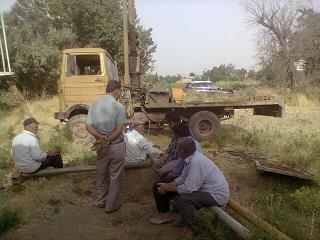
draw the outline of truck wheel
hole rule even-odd
[[[80,141],[87,142],[91,141],[95,138],[86,130],[86,121],[87,115],[83,114],[78,114],[80,115],[76,115],[70,118],[67,123],[68,128],[71,130],[73,139],[76,141]]]
[[[194,136],[194,137],[197,141],[201,142],[212,137],[216,135],[220,127],[220,121],[217,116],[213,113],[209,111],[200,111],[191,116],[188,122],[191,130],[193,132]]]

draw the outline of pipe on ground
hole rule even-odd
[[[288,240],[292,240],[291,238],[287,236],[283,233],[274,227],[257,216],[241,205],[232,199],[230,198],[228,203],[227,206],[240,215],[265,231],[274,236],[278,238],[276,239]]]
[[[45,169],[38,172],[29,174],[27,173],[22,173],[22,177],[25,178],[37,177],[50,176],[65,174],[71,173],[88,172],[94,171],[98,170],[96,165],[93,166],[89,166],[71,167],[67,168],[49,169]],[[148,162],[143,162],[139,163],[124,163],[124,168],[126,169],[143,168],[150,167],[152,163]]]
[[[243,239],[245,239],[247,236],[248,238],[249,231],[242,225],[225,212],[220,208],[216,206],[209,207],[209,209],[215,213],[219,218],[237,234]]]

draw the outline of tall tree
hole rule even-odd
[[[26,97],[30,98],[38,96],[44,93],[52,94],[56,93],[56,81],[59,75],[59,71],[61,62],[61,50],[66,48],[83,47],[100,47],[106,49],[110,54],[118,62],[120,73],[123,69],[123,44],[121,0],[94,0],[90,1],[84,0],[31,0],[27,1],[21,0],[17,0],[9,12],[5,14],[5,19],[7,27],[10,57],[12,61],[12,67],[15,73],[17,87]],[[145,41],[143,46],[146,51],[146,56],[143,67],[146,69],[153,66],[152,54],[155,52],[155,46],[151,36],[152,29],[146,30],[140,25],[141,35]]]
[[[296,59],[298,59],[302,65],[305,73],[308,78],[312,81],[316,81],[320,82],[320,21],[320,13],[316,12],[312,9],[306,9],[302,11],[302,16],[298,20],[299,31],[295,33],[293,41],[296,51],[295,50]]]
[[[291,87],[295,89],[295,66],[294,55],[291,43],[292,43],[292,37],[296,27],[298,18],[301,16],[301,10],[308,6],[309,1],[301,0],[247,0],[240,2],[243,8],[249,15],[249,21],[248,19],[249,26],[258,26],[260,30],[257,39],[260,52],[261,64],[265,69],[274,70],[278,71],[278,80],[279,76],[283,75],[285,81],[290,83]]]

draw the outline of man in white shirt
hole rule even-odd
[[[63,164],[61,156],[58,150],[50,150],[47,152],[42,151],[39,145],[38,140],[35,135],[38,131],[38,124],[41,124],[33,118],[28,118],[23,122],[24,126],[23,132],[18,135],[13,139],[11,152],[13,156],[16,168],[20,171],[26,173],[33,173],[43,169],[47,167],[51,166],[55,168],[62,168]]]
[[[125,134],[124,139],[124,140],[126,144],[126,154],[125,161],[129,163],[135,163],[140,162],[146,160],[147,157],[152,160],[156,159],[157,154],[159,156],[163,154],[163,152],[159,147],[155,145],[149,140],[143,136],[144,130],[144,126],[145,122],[137,120],[133,122],[131,126],[132,130]]]

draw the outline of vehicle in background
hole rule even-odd
[[[235,91],[236,90],[225,88],[223,88],[217,85],[210,81],[193,81],[191,82],[186,84],[186,85],[183,89],[185,92],[189,90],[194,90],[197,92],[202,92],[219,93],[234,93]]]
[[[220,120],[228,119],[233,117],[236,109],[253,109],[253,115],[280,117],[284,116],[284,100],[275,100],[273,96],[256,96],[228,97],[228,99],[219,99],[208,102],[198,100],[189,102],[184,100],[181,88],[174,88],[170,86],[167,90],[153,89],[149,80],[141,83],[140,79],[141,69],[141,49],[139,43],[138,32],[136,28],[136,15],[133,0],[123,0],[124,62],[124,79],[119,79],[116,63],[104,48],[85,48],[65,49],[63,52],[60,77],[58,81],[59,111],[54,113],[55,119],[65,122],[71,131],[73,138],[77,141],[91,141],[93,137],[86,129],[86,119],[90,105],[97,99],[104,95],[106,86],[110,80],[121,81],[123,86],[120,102],[124,105],[128,124],[135,120],[140,120],[157,126],[165,124],[164,117],[167,112],[173,110],[177,111],[183,120],[188,123],[195,138],[200,142],[216,135],[220,126]],[[213,83],[207,81],[207,90],[213,87]]]

